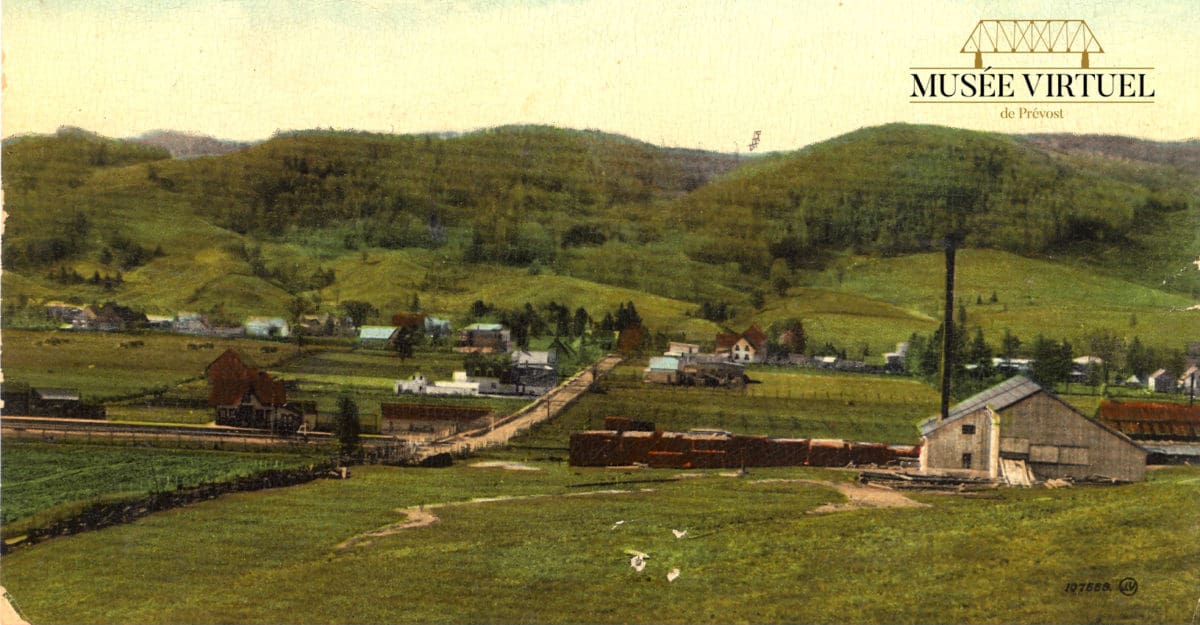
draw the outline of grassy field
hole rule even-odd
[[[186,336],[148,333],[140,335],[78,332],[45,332],[5,329],[4,334],[4,380],[26,382],[32,386],[78,389],[85,400],[105,401],[109,399],[167,389],[183,382],[202,377],[206,366],[227,348],[234,347],[251,357],[259,366],[271,367],[294,355],[296,351],[278,343],[245,339],[231,340],[200,339]],[[187,350],[187,343],[212,342],[214,349]],[[145,345],[135,348],[121,348],[119,344],[140,339]],[[51,344],[50,338],[61,340],[61,344]],[[277,350],[267,354],[262,348]]]
[[[966,306],[969,326],[981,326],[988,341],[997,346],[1007,327],[1029,344],[1038,333],[1056,339],[1067,338],[1079,350],[1087,350],[1083,336],[1096,329],[1110,329],[1127,340],[1137,336],[1146,344],[1183,350],[1187,337],[1195,337],[1200,323],[1200,312],[1184,310],[1197,302],[1184,295],[1157,290],[1072,265],[1027,258],[992,250],[962,250],[957,258],[956,297]],[[813,282],[823,288],[864,296],[940,320],[945,261],[941,254],[920,254],[893,258],[846,257],[839,267],[812,278]],[[907,326],[928,333],[931,327],[919,328],[911,324]],[[989,303],[993,291],[999,301]],[[882,319],[875,321],[886,327],[888,323]]]
[[[91,501],[141,495],[152,491],[192,485],[205,481],[217,481],[267,468],[306,465],[312,459],[294,454],[259,454],[110,447],[95,445],[81,446],[16,442],[5,442],[0,464],[0,486],[3,490],[3,521],[6,535],[10,533],[12,522],[30,517],[62,514]]]
[[[748,375],[760,383],[748,385],[744,390],[643,384],[641,380],[642,364],[624,364],[612,372],[601,384],[602,392],[585,395],[558,418],[535,428],[528,434],[513,440],[516,451],[496,453],[519,453],[521,448],[558,448],[565,452],[570,431],[602,428],[605,416],[622,416],[655,422],[656,427],[672,432],[697,428],[719,428],[742,434],[788,437],[825,437],[885,443],[918,443],[916,422],[938,410],[938,396],[934,388],[907,378],[829,373],[812,370],[762,367],[749,369]]]
[[[6,555],[1,580],[30,622],[456,623],[941,622],[1187,622],[1194,607],[1200,552],[1194,511],[1200,506],[1200,475],[1194,467],[1151,471],[1145,483],[1105,488],[998,490],[981,497],[917,495],[928,507],[854,510],[826,515],[804,514],[824,503],[845,501],[841,494],[823,485],[779,479],[845,480],[852,473],[814,469],[755,470],[744,480],[703,472],[703,478],[661,482],[675,471],[620,472],[540,464],[540,472],[459,467],[443,470],[360,467],[349,481],[322,480],[293,488],[238,494],[154,515],[131,524],[44,543]],[[441,520],[339,550],[345,540],[403,520],[397,509],[422,504]],[[1068,593],[1067,582],[1115,583],[1126,577],[1138,580],[1139,592]],[[632,570],[627,549],[649,553],[645,572]],[[473,498],[532,495],[542,497],[469,503]],[[674,539],[671,529],[688,530],[685,539]],[[665,578],[673,567],[681,571],[674,583]],[[596,490],[622,491],[571,497]]]

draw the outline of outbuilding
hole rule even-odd
[[[1125,435],[1087,416],[1026,377],[1018,376],[956,404],[945,421],[938,414],[919,425],[923,441],[920,460],[922,471],[1020,481],[1020,476],[1031,474],[1036,479],[1066,478],[1081,479],[1096,477],[1138,482],[1144,477],[1147,452]]]

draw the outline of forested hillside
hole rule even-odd
[[[1024,271],[1040,262],[1069,266],[1073,275],[1097,274],[1119,291],[1123,280],[1183,297],[1200,296],[1200,272],[1187,270],[1200,253],[1200,178],[1188,164],[1191,145],[1104,141],[1123,150],[1084,150],[1076,140],[1016,137],[928,126],[892,125],[865,129],[796,151],[749,158],[657,147],[617,135],[537,126],[510,126],[459,135],[388,135],[326,131],[291,132],[222,156],[174,159],[164,150],[69,129],[50,137],[24,137],[4,142],[3,180],[8,216],[3,250],[4,292],[13,300],[121,301],[159,314],[191,309],[233,318],[250,313],[281,314],[300,296],[320,310],[354,298],[385,310],[418,294],[426,306],[464,308],[480,293],[505,306],[509,293],[570,303],[572,297],[601,300],[606,289],[621,287],[621,298],[654,300],[647,317],[702,333],[720,323],[743,323],[766,311],[807,310],[788,299],[813,288],[839,290],[862,258],[886,259],[937,250],[947,236],[961,239],[961,246],[1008,252],[994,257]],[[891,290],[852,294],[879,300],[879,306],[856,300],[846,311],[904,306],[924,325],[936,304],[913,307]],[[880,333],[879,343],[905,333]]]

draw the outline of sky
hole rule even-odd
[[[109,136],[127,137],[158,129],[173,129],[238,140],[262,140],[281,130],[329,128],[401,133],[465,131],[513,123],[532,123],[615,132],[660,145],[744,152],[754,131],[761,131],[760,151],[790,150],[864,127],[893,122],[928,123],[1001,132],[1064,132],[1120,134],[1160,140],[1200,139],[1200,78],[1194,33],[1200,32],[1200,3],[1193,0],[1061,2],[795,0],[784,2],[581,0],[435,2],[422,0],[3,0],[0,42],[3,51],[2,136],[52,132],[61,125],[77,126]],[[1092,57],[1092,67],[1151,67],[1154,105],[1063,105],[1063,119],[1032,120],[1001,119],[1002,104],[938,105],[910,103],[911,67],[971,65],[971,58],[958,52],[979,19],[1085,19],[1106,52]]]

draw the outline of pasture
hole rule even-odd
[[[0,463],[0,486],[3,490],[2,518],[6,536],[14,531],[13,523],[32,518],[64,516],[92,501],[140,496],[150,492],[190,486],[206,481],[220,481],[266,469],[304,465],[312,462],[312,458],[292,454],[246,453],[148,448],[107,447],[98,445],[49,444],[5,441]]]
[[[912,495],[926,507],[851,508],[830,514],[807,514],[827,503],[847,503],[834,486],[854,475],[846,471],[796,468],[755,470],[741,479],[708,470],[689,480],[672,471],[618,471],[540,464],[531,472],[457,466],[442,470],[358,467],[349,481],[321,480],[296,487],[236,494],[147,517],[134,523],[38,544],[5,556],[1,581],[30,622],[249,623],[461,623],[572,622],[623,623],[796,622],[1185,622],[1190,618],[1200,577],[1193,511],[1200,505],[1199,473],[1193,467],[1152,470],[1143,484],[1065,489],[1003,489],[976,496]],[[1068,582],[1109,583],[1109,592],[1069,592]],[[1138,592],[1128,597],[1114,589],[1123,577],[1138,580]],[[400,529],[409,508],[431,523]],[[631,567],[629,551],[648,553],[643,572]],[[688,531],[677,540],[670,530]]]

